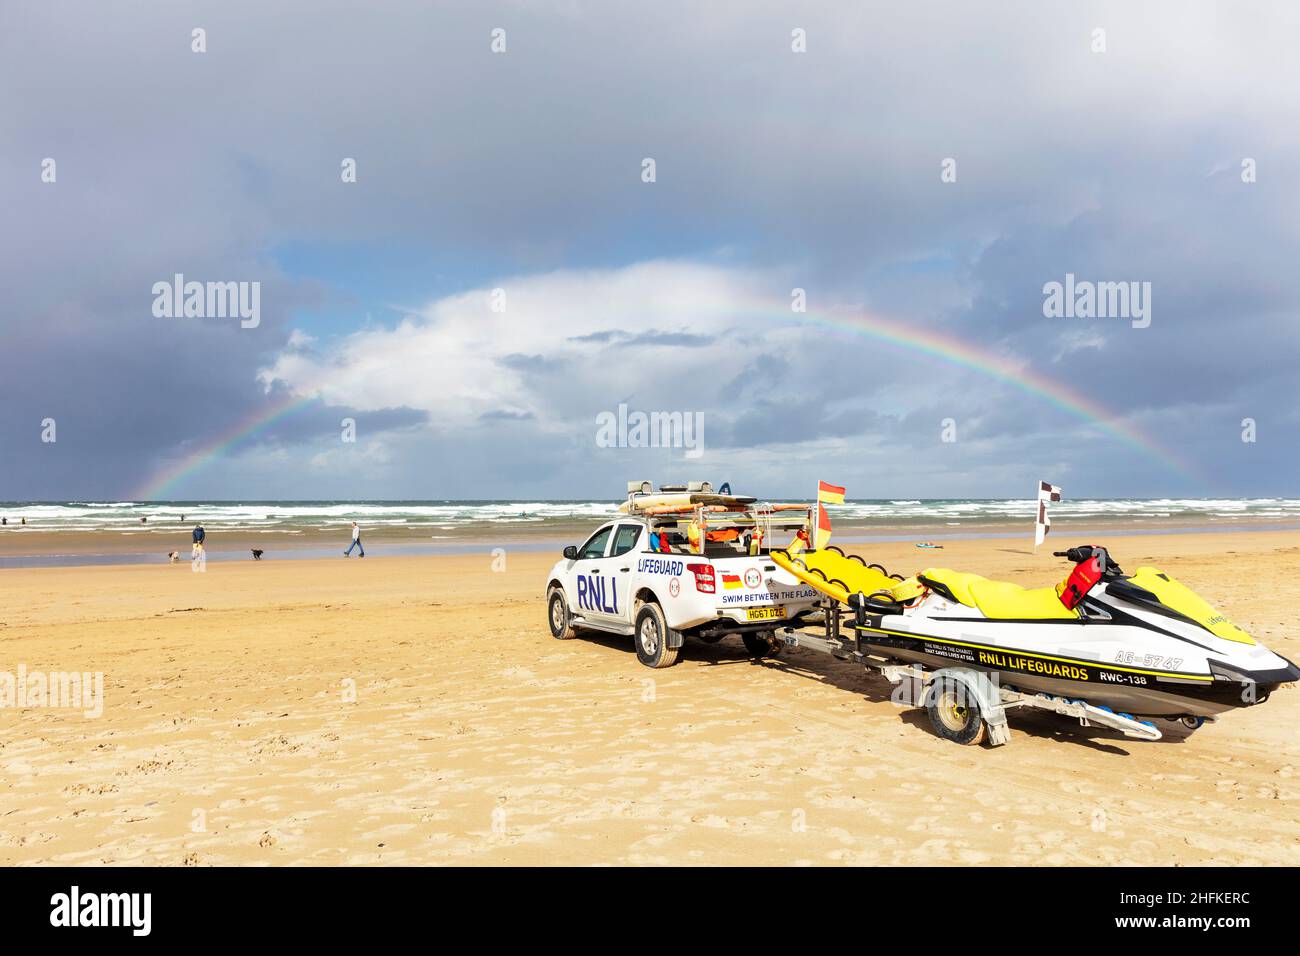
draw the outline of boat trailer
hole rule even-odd
[[[876,670],[897,687],[894,699],[901,704],[926,708],[938,734],[966,745],[986,741],[993,747],[1010,742],[1006,711],[1019,707],[1043,710],[1077,719],[1082,726],[1101,726],[1116,730],[1129,737],[1148,741],[1161,739],[1162,733],[1154,724],[1076,699],[1023,691],[1002,685],[993,674],[971,668],[958,666],[929,670],[915,662],[902,662],[864,648],[857,627],[864,615],[861,609],[855,610],[852,638],[843,637],[838,602],[828,598],[821,602],[823,633],[817,634],[786,626],[775,633],[778,646],[805,648]]]

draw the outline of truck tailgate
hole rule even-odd
[[[713,559],[717,586],[716,609],[737,621],[782,620],[815,603],[820,595],[765,557]]]

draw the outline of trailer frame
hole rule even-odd
[[[803,648],[862,665],[878,672],[901,690],[899,698],[914,706],[932,708],[935,686],[954,681],[977,707],[985,728],[984,738],[993,747],[1011,742],[1007,711],[1018,707],[1048,711],[1076,719],[1083,726],[1101,726],[1116,730],[1129,737],[1151,741],[1163,736],[1154,724],[1121,715],[1079,699],[1024,692],[1012,687],[1005,687],[989,672],[959,666],[929,669],[916,662],[904,662],[864,647],[858,626],[865,624],[865,610],[860,606],[853,610],[853,639],[848,641],[842,634],[843,618],[848,615],[833,598],[826,597],[814,606],[822,611],[822,634],[808,633],[798,627],[786,626],[775,631],[777,641],[782,647]]]

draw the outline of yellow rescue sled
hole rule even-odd
[[[896,604],[905,604],[920,597],[926,589],[915,577],[907,578],[897,574],[891,574],[881,565],[868,563],[858,555],[847,555],[837,547],[830,546],[817,551],[791,551],[784,549],[775,549],[769,553],[774,562],[808,585],[841,603],[850,604],[849,596],[861,594],[871,598],[882,598]]]

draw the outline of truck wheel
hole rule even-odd
[[[751,657],[758,659],[777,656],[780,649],[776,642],[774,631],[742,632],[742,640],[747,651]]]
[[[576,636],[576,632],[570,623],[570,617],[566,599],[562,590],[554,587],[548,594],[548,623],[553,637],[562,640],[572,639]]]
[[[935,732],[945,739],[964,745],[977,745],[983,741],[986,729],[979,703],[972,691],[963,682],[947,677],[934,679],[927,692],[927,710]]]
[[[634,642],[638,659],[642,664],[652,668],[662,668],[670,666],[676,662],[679,648],[668,648],[667,643],[668,629],[661,608],[656,603],[645,603],[636,614]]]

